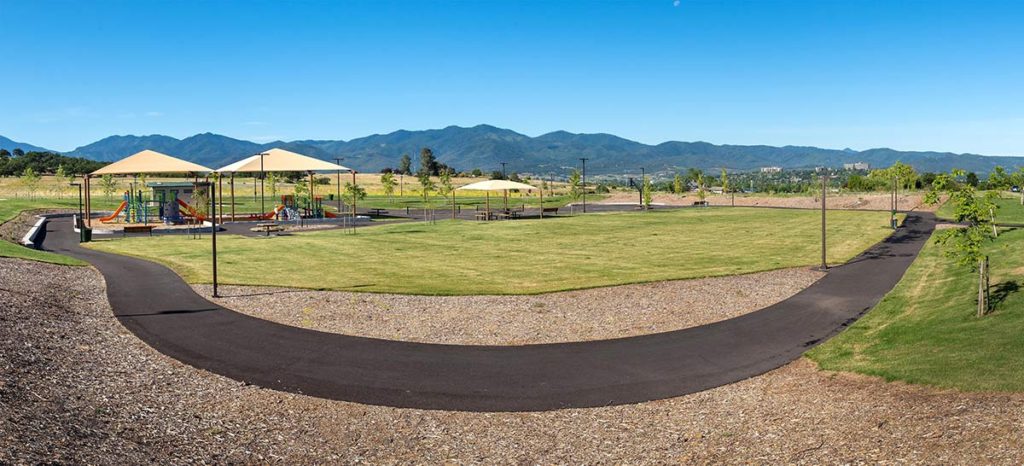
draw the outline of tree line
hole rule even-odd
[[[64,173],[68,176],[74,176],[92,172],[102,167],[108,163],[94,161],[82,158],[70,157],[50,152],[25,152],[17,148],[12,151],[0,148],[0,176],[22,176],[28,168],[34,173],[42,175],[55,174],[62,168]]]

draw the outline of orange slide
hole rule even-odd
[[[116,218],[127,205],[127,201],[123,201],[112,214],[106,217],[99,218],[99,220],[104,223],[108,223],[114,221]]]
[[[201,222],[206,220],[204,216],[198,215],[193,207],[188,204],[180,199],[176,199],[178,203],[181,207],[185,209],[186,213],[194,217]]]
[[[337,218],[337,214],[324,210],[324,216],[327,218]]]

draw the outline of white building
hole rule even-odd
[[[778,173],[782,172],[782,168],[777,166],[771,166],[767,167],[763,167],[760,169],[761,173]]]
[[[863,162],[856,162],[854,163],[844,163],[843,166],[844,170],[861,170],[865,171],[870,170],[870,164]]]

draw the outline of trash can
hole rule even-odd
[[[92,228],[84,226],[80,228],[80,242],[90,242],[92,238]]]

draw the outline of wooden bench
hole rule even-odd
[[[373,209],[368,209],[368,213],[375,216],[380,216],[389,214],[388,210],[380,208],[371,208]]]
[[[706,201],[694,201],[692,205],[695,206],[708,206],[708,201],[704,200]]]
[[[151,237],[152,235],[152,231],[155,227],[155,225],[126,225],[122,231],[123,237],[130,233],[135,233],[148,232]]]
[[[559,207],[555,206],[557,207],[544,207],[541,209],[543,214],[557,214],[559,209]]]

